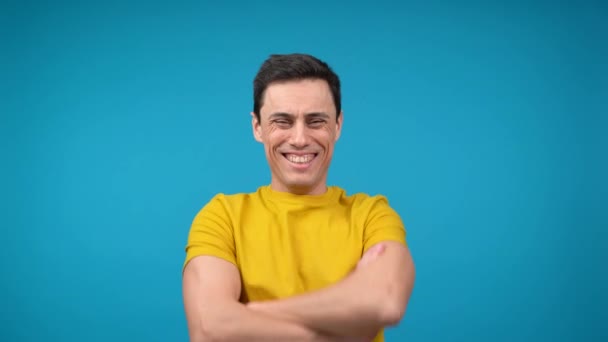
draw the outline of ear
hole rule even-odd
[[[253,133],[255,140],[259,142],[263,142],[262,139],[261,125],[255,113],[251,111],[252,123],[252,127]]]
[[[344,113],[341,111],[336,123],[335,132],[335,140],[336,142],[339,138],[341,134],[341,132],[343,121]]]

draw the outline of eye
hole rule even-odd
[[[324,124],[326,121],[322,119],[314,119],[309,122],[309,125],[314,127],[318,127]]]
[[[277,119],[272,122],[278,126],[283,127],[287,127],[291,124],[289,120],[281,119]]]

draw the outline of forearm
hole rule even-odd
[[[198,321],[203,323],[191,329],[191,342],[224,341],[267,341],[271,340],[284,341],[316,341],[321,342],[340,341],[340,338],[320,333],[310,328],[298,323],[280,319],[263,313],[255,312],[238,303],[223,303],[220,310],[207,314],[205,318]]]
[[[365,295],[366,286],[362,286],[362,279],[353,275],[336,285],[314,292],[281,300],[252,303],[251,308],[260,312],[283,317],[293,322],[299,323],[309,328],[313,328],[331,334],[341,334],[349,336],[372,337],[383,327],[385,321],[377,305],[373,304],[373,299]]]
[[[404,248],[393,245],[377,260],[367,266],[358,268],[347,277],[341,281],[324,289],[285,299],[265,302],[257,302],[250,305],[252,309],[286,318],[310,328],[332,334],[364,337],[374,335],[382,328],[398,323],[404,313],[413,286],[414,266],[408,251]]]

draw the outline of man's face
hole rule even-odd
[[[256,140],[264,144],[266,156],[272,172],[271,186],[274,190],[299,194],[317,195],[325,192],[327,175],[335,144],[339,137],[342,124],[343,114],[336,120],[337,115],[330,89],[326,81],[315,79],[271,83],[266,89],[260,113],[260,122],[252,112],[253,129]]]

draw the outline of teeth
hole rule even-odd
[[[287,154],[286,156],[289,161],[294,163],[303,164],[310,162],[314,157],[314,154],[298,155],[291,154]]]

